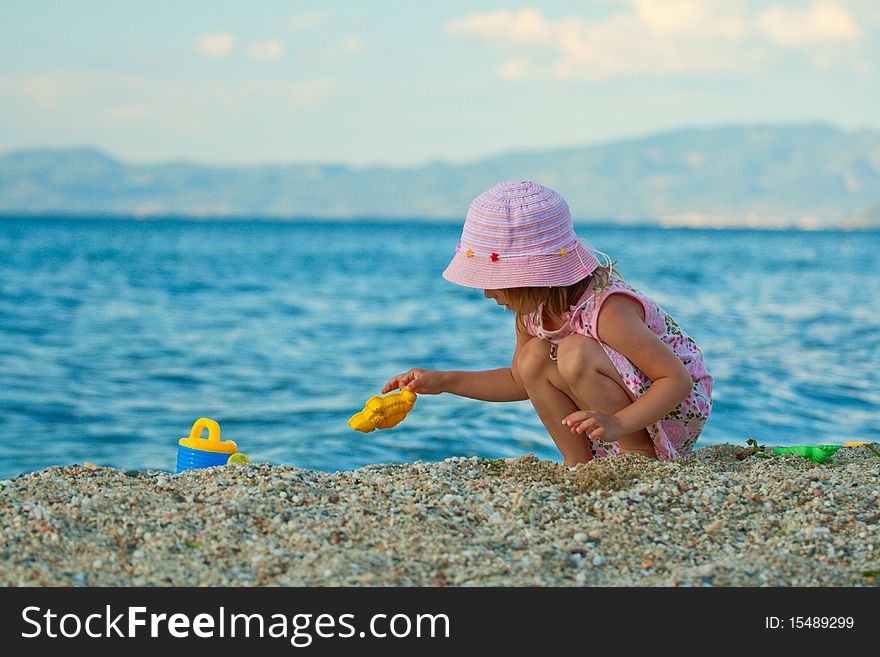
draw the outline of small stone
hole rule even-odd
[[[592,560],[592,565],[595,566],[601,566],[604,562],[604,557],[600,555],[595,555]]]
[[[719,530],[724,527],[724,520],[718,519],[704,526],[703,530],[707,533],[713,533]]]
[[[705,578],[709,578],[714,577],[715,571],[715,566],[709,563],[701,565],[697,568],[697,572],[699,576]]]
[[[84,468],[90,471],[94,471],[98,470],[98,466],[95,464],[91,462],[86,461],[82,464]]]
[[[587,541],[588,540],[588,536],[586,533],[582,532],[578,532],[573,535],[573,540],[578,543],[583,543]]]

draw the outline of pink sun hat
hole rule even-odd
[[[453,283],[467,287],[486,289],[501,289],[517,287],[561,287],[576,283],[594,271],[599,264],[595,256],[580,243],[575,233],[568,205],[556,191],[531,181],[502,181],[473,200],[467,213],[459,245],[443,277]]]

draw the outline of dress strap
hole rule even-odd
[[[590,301],[594,293],[595,285],[595,277],[594,275],[589,285],[574,308],[571,312],[572,318],[577,313],[581,311],[586,304]]]

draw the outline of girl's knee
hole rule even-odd
[[[568,336],[561,341],[557,353],[557,358],[559,373],[567,383],[571,384],[598,370],[600,362],[607,357],[598,341],[590,337],[577,334]]]
[[[520,349],[517,359],[517,372],[524,381],[533,381],[537,379],[547,377],[547,368],[554,365],[550,357],[550,345],[544,340],[536,337],[531,339]]]

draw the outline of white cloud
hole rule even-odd
[[[499,76],[503,79],[518,79],[534,77],[540,74],[540,69],[531,61],[525,58],[520,57],[507,60],[502,63],[498,69]]]
[[[744,35],[745,29],[744,21],[739,14],[728,11],[723,11],[721,3],[709,2],[702,0],[634,0],[635,15],[638,21],[656,34],[693,34],[701,34],[707,36],[721,36],[726,38],[739,39]]]
[[[130,122],[135,127],[148,118],[168,131],[187,129],[202,133],[209,129],[204,123],[212,121],[216,124],[260,111],[261,107],[278,107],[292,111],[325,103],[335,92],[338,84],[332,79],[247,81],[237,83],[194,80],[181,80],[117,74],[97,74],[55,71],[28,76],[8,76],[0,80],[0,103],[7,95],[28,100],[36,110],[98,116],[120,123]]]
[[[280,41],[272,39],[254,44],[248,49],[247,54],[248,58],[256,60],[276,60],[280,59],[284,51],[283,45]]]
[[[353,52],[362,49],[365,42],[363,38],[354,36],[348,36],[339,40],[338,45],[340,48],[349,52]]]
[[[194,43],[195,48],[201,53],[211,57],[221,57],[225,56],[231,52],[236,42],[236,36],[225,33],[219,34],[207,34],[199,36]]]
[[[684,0],[636,0],[635,5],[636,13],[646,25],[660,32],[677,32],[687,30],[695,23],[703,20],[705,12],[705,4]]]
[[[294,109],[323,103],[331,97],[337,88],[336,81],[329,79],[318,79],[296,82],[291,82],[279,80],[273,81],[253,81],[240,84],[223,92],[234,102],[240,102],[253,97],[275,100],[288,109]]]
[[[140,86],[136,79],[130,76],[119,74],[72,73],[60,71],[48,71],[28,76],[7,76],[0,79],[0,93],[24,98],[36,109],[48,112],[74,110],[105,91],[110,91],[115,94],[126,95],[137,94]]]
[[[313,29],[326,26],[331,22],[331,17],[326,14],[315,12],[305,12],[294,17],[288,24],[289,29],[296,31],[301,31]]]
[[[155,113],[156,109],[154,106],[148,103],[136,103],[132,104],[120,104],[108,106],[99,111],[98,115],[105,120],[124,123],[136,120],[141,121],[150,117]]]
[[[503,55],[497,74],[504,79],[532,78],[539,76],[597,81],[629,76],[663,76],[756,70],[767,63],[779,46],[806,46],[818,43],[831,45],[858,38],[858,29],[850,13],[840,5],[825,1],[813,3],[806,8],[790,9],[777,5],[756,14],[744,3],[719,0],[621,0],[606,15],[596,18],[571,15],[551,19],[535,8],[472,13],[449,21],[446,25],[447,34],[455,38],[474,38]],[[849,55],[825,59],[856,68],[855,61]],[[815,64],[816,58],[805,49],[804,55]]]
[[[325,53],[325,58],[330,61],[337,61],[351,54],[361,51],[365,44],[365,39],[355,36],[347,36],[338,40],[331,49]]]
[[[451,20],[447,25],[447,31],[454,36],[476,36],[494,45],[501,45],[509,41],[525,44],[540,44],[549,45],[554,36],[555,30],[553,25],[546,20],[540,11],[526,8],[517,12],[503,11],[475,13],[464,18]]]
[[[518,55],[502,64],[498,74],[507,78],[525,77],[537,74],[539,67],[524,64],[522,49],[528,47],[553,58],[552,74],[563,79],[577,78],[597,81],[623,75],[642,74],[664,74],[740,67],[755,59],[738,45],[744,33],[744,22],[721,3],[690,0],[634,0],[628,13],[614,13],[595,21],[573,15],[550,21],[537,9],[476,13],[447,23],[447,32],[454,37],[474,37],[501,51],[515,51]]]
[[[52,111],[58,106],[58,96],[54,85],[47,85],[44,79],[35,78],[19,79],[3,76],[0,80],[0,94],[19,96],[28,100],[32,105],[41,110]]]
[[[858,38],[859,31],[855,21],[849,12],[838,4],[826,2],[815,3],[808,8],[792,9],[777,5],[769,8],[758,15],[756,19],[756,26],[776,43],[785,46],[800,46],[814,43],[852,41]]]

